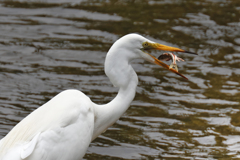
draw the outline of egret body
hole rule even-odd
[[[135,96],[136,89],[138,82],[138,77],[131,65],[130,62],[135,59],[144,59],[148,61],[159,65],[185,78],[186,78],[177,71],[171,68],[167,65],[146,52],[151,49],[191,53],[177,48],[163,45],[156,43],[136,34],[128,34],[115,42],[110,49],[107,54],[105,62],[105,72],[114,86],[119,88],[117,96],[109,103],[102,105],[98,105],[94,103],[84,94],[80,91],[76,90],[66,90],[60,93],[43,105],[34,111],[17,124],[0,142],[0,160],[80,160],[84,155],[90,143],[99,135],[120,118],[121,115],[127,110]]]

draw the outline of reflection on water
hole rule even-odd
[[[240,84],[238,80],[240,76],[240,21],[240,2],[232,0],[217,0],[178,1],[170,0],[148,1],[142,0],[129,2],[118,0],[102,1],[50,0],[12,1],[0,1],[0,120],[0,137],[5,136],[13,126],[35,109],[64,89],[75,88],[84,92],[95,102],[100,104],[107,103],[116,95],[116,90],[108,80],[103,71],[103,64],[106,53],[113,42],[123,35],[134,32],[141,34],[157,42],[178,47],[199,53],[199,56],[183,54],[178,55],[186,61],[179,64],[179,71],[190,79],[187,81],[176,75],[154,65],[141,61],[134,61],[133,65],[139,76],[139,85],[135,99],[128,111],[111,127],[91,144],[84,159],[195,159],[229,159],[239,157],[240,143],[240,112],[239,108]],[[160,54],[156,52],[156,57]]]

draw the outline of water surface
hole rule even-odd
[[[188,77],[188,81],[155,65],[139,60],[132,62],[139,77],[139,83],[136,96],[131,106],[121,118],[101,136],[92,142],[84,158],[85,160],[102,159],[195,159],[226,159],[239,158],[240,142],[240,112],[239,108],[240,84],[238,80],[240,76],[240,2],[232,0],[198,0],[194,1],[174,0],[163,0],[155,1],[135,0],[131,1],[117,0],[104,1],[96,0],[81,1],[71,0],[43,0],[19,1],[1,0],[0,5],[0,139],[4,136],[23,118],[63,90],[72,88],[80,90],[90,97],[95,103],[102,104],[109,102],[116,95],[117,89],[113,87],[103,71],[105,57],[108,50],[115,41],[122,36],[129,33],[138,33],[156,42],[177,47],[194,52],[198,52],[199,56],[180,53],[177,55],[186,61],[178,64],[179,72]],[[157,57],[161,52],[152,52]]]

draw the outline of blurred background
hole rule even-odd
[[[115,97],[117,92],[104,73],[104,62],[107,51],[114,42],[123,35],[130,33],[138,33],[156,42],[177,47],[198,53],[198,56],[181,53],[177,55],[186,61],[178,64],[179,72],[188,77],[188,81],[158,66],[139,60],[134,61],[133,65],[139,77],[139,83],[136,96],[131,106],[121,118],[101,136],[92,142],[84,158],[86,160],[102,159],[107,160],[140,159],[164,159],[168,160],[179,159],[228,159],[239,158],[240,146],[240,91],[240,1],[232,0],[197,0],[193,1],[181,0],[160,0],[156,1],[138,0],[33,0],[0,0],[0,138],[4,137],[17,123],[34,110],[63,90],[72,88],[81,90],[96,103],[101,104],[107,103]],[[155,52],[153,53],[157,58],[161,53]]]

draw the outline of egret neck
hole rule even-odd
[[[115,87],[118,87],[119,89],[117,96],[110,102],[104,105],[99,105],[95,104],[95,119],[94,130],[92,140],[93,140],[121,117],[121,116],[129,107],[135,96],[137,84],[138,84],[138,78],[136,73],[130,64],[131,60],[139,58],[141,58],[136,55],[128,53],[128,50],[118,49],[119,51],[118,53],[114,52],[111,52],[112,47],[108,53],[106,58],[105,65],[105,72],[108,77]]]

